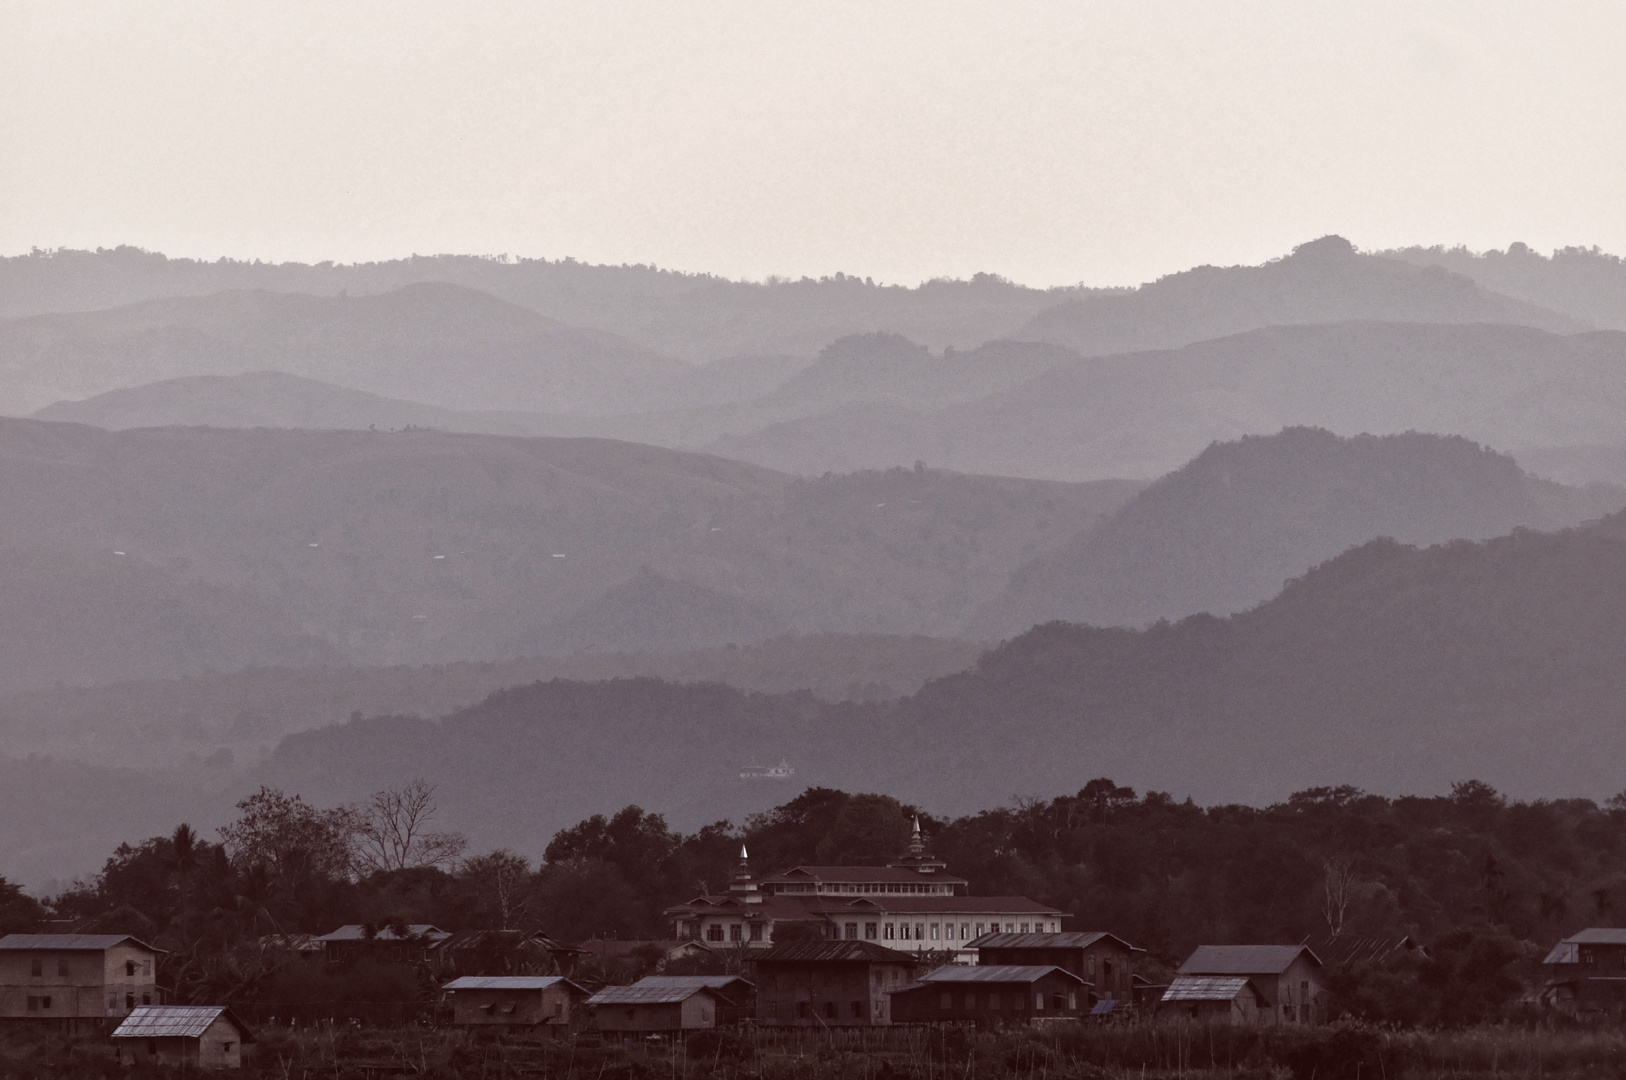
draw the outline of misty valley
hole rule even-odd
[[[1258,266],[1200,266],[1132,289],[1028,288],[989,274],[904,288],[846,276],[756,283],[635,266],[443,256],[349,265],[186,261],[135,249],[38,251],[0,263],[0,932],[139,939],[166,952],[167,994],[234,1005],[256,1025],[309,999],[371,1023],[420,994],[396,951],[449,977],[498,977],[438,950],[497,948],[505,976],[558,978],[594,993],[642,977],[734,978],[758,946],[754,1015],[767,1028],[775,962],[871,965],[879,988],[901,951],[955,961],[915,979],[968,980],[957,964],[1020,965],[1023,936],[1093,937],[1078,950],[1124,947],[1116,997],[1102,973],[1020,993],[1068,1016],[1186,1000],[1310,1022],[1311,997],[1214,997],[1216,980],[1264,978],[1211,942],[1325,943],[1326,1016],[1452,1031],[1556,1002],[1549,949],[1603,949],[1626,882],[1626,263],[1596,250],[1363,250],[1329,235]],[[910,981],[806,1022],[953,1008],[975,1034],[827,1046],[829,1076],[886,1058],[910,1076],[961,1069],[977,1047],[1029,1069],[1184,1069],[1193,1047],[1107,1024],[1021,1038],[987,1035],[975,986],[925,992]],[[1223,1053],[1281,1075],[1341,1075],[1339,1061],[1462,1061],[1478,1051],[1364,1027],[1345,1046],[1256,1033]],[[707,1042],[718,1075],[784,1075],[801,1048],[756,1032]],[[592,1044],[602,1076],[677,1071],[680,1052]],[[277,1054],[338,1073],[339,1050],[277,1036]],[[474,1044],[434,1044],[446,1076],[471,1066]],[[1600,1061],[1619,1049],[1564,1044],[1552,1060]],[[436,832],[392,835],[410,801]],[[266,950],[325,968],[306,986]],[[349,1061],[393,1053],[350,1031]],[[390,970],[345,982],[390,941]],[[524,1073],[569,1072],[539,1044]],[[1355,937],[1423,951],[1342,952]]]

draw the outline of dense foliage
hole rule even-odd
[[[813,788],[768,812],[683,834],[637,806],[583,821],[555,835],[539,868],[505,850],[445,863],[427,850],[415,864],[373,871],[355,859],[358,809],[321,810],[269,789],[243,801],[216,845],[183,824],[169,835],[118,848],[99,875],[49,900],[50,914],[84,928],[141,934],[169,951],[162,977],[183,1000],[374,1000],[391,984],[395,1001],[423,999],[434,972],[300,974],[266,944],[343,925],[540,930],[558,939],[666,937],[665,906],[724,888],[745,844],[756,873],[802,864],[881,864],[900,849],[917,815],[931,847],[980,894],[1022,894],[1067,910],[1073,928],[1110,930],[1148,949],[1144,973],[1167,972],[1200,943],[1293,943],[1315,934],[1412,935],[1429,953],[1383,968],[1334,972],[1341,1008],[1369,1020],[1459,1026],[1505,1015],[1550,943],[1583,925],[1611,925],[1626,897],[1626,799],[1511,802],[1482,782],[1460,782],[1448,797],[1388,799],[1345,787],[1306,790],[1273,807],[1201,806],[1098,779],[1073,794],[941,820],[887,796]],[[43,912],[15,888],[0,887],[0,916],[11,930],[40,925]],[[659,960],[652,951],[600,976],[636,975]]]

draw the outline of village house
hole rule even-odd
[[[10,934],[0,939],[0,1020],[46,1022],[72,1030],[104,1026],[108,1020],[126,1017],[135,1008],[157,1004],[160,1000],[156,982],[157,960],[162,951],[128,935],[42,934]]]
[[[1259,1000],[1258,1022],[1271,1025],[1320,1023],[1326,1019],[1329,1001],[1323,965],[1315,953],[1305,946],[1245,945],[1218,946],[1206,945],[1198,948],[1178,969],[1177,976],[1239,976],[1247,978],[1257,992]],[[1179,982],[1177,978],[1163,995],[1163,1002],[1172,1004],[1169,997]]]
[[[758,879],[752,874],[744,847],[727,894],[703,896],[667,910],[678,937],[702,940],[710,945],[762,950],[772,945],[776,928],[796,925],[798,938],[875,941],[888,948],[919,954],[949,954],[962,963],[975,963],[974,939],[989,933],[1040,933],[1060,931],[1063,911],[1022,897],[980,897],[967,895],[968,882],[946,873],[946,864],[926,853],[917,820],[906,852],[886,867],[802,866]]]
[[[730,1003],[720,994],[708,986],[633,986],[607,986],[588,999],[595,1027],[599,1032],[639,1036],[715,1028],[719,1011]]]
[[[717,1020],[718,1025],[732,1025],[755,1014],[755,984],[739,975],[697,975],[650,975],[639,980],[634,985],[677,989],[704,986],[716,991],[727,1003],[720,1005]]]
[[[1542,961],[1548,977],[1541,996],[1547,1003],[1567,1011],[1582,1013],[1621,1015],[1626,1012],[1626,929],[1608,928],[1586,928],[1558,942]]]
[[[1135,957],[1146,952],[1109,933],[1076,931],[1055,933],[992,933],[976,939],[970,944],[978,951],[978,963],[985,965],[1053,965],[1073,974],[1089,985],[1091,1004],[1101,1000],[1127,1004],[1133,1001]]]
[[[567,972],[580,950],[555,941],[540,933],[511,930],[471,930],[454,932],[430,946],[428,955],[437,974],[443,978],[467,973],[517,975],[542,973],[554,970]]]
[[[311,940],[322,945],[326,962],[334,964],[347,963],[364,957],[391,962],[416,963],[429,961],[433,948],[453,935],[429,924],[414,924],[402,927],[388,925],[348,924]]]
[[[882,1026],[892,1023],[888,990],[900,989],[912,983],[917,964],[915,956],[867,940],[788,941],[751,957],[757,990],[757,1023],[777,1027],[821,1027]]]
[[[1248,976],[1181,975],[1175,977],[1162,994],[1156,1012],[1161,1017],[1177,1017],[1205,1023],[1236,1024],[1256,1024],[1267,1004]]]
[[[242,1065],[245,1044],[254,1044],[255,1038],[251,1030],[224,1006],[154,1006],[136,1006],[112,1034],[116,1060],[125,1065],[149,1065],[201,1069],[238,1068]]]
[[[946,965],[924,975],[916,985],[885,991],[891,1000],[890,1006],[892,1023],[973,1022],[981,1026],[1031,1024],[1037,1021],[1075,1018],[1088,1009],[1087,988],[1081,977],[1054,965],[980,965],[974,966]]]
[[[454,1025],[474,1027],[532,1028],[545,1027],[553,1034],[566,1033],[577,1019],[579,1004],[590,996],[583,988],[561,976],[463,976],[444,985],[452,1007]]]

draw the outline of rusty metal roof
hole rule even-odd
[[[1278,974],[1286,970],[1300,955],[1306,953],[1320,966],[1319,958],[1305,945],[1205,945],[1198,947],[1178,969],[1178,974],[1207,975],[1249,975]]]
[[[741,986],[749,990],[755,989],[754,983],[739,976],[729,975],[650,975],[639,980],[634,985],[652,986],[685,987],[704,986],[720,991]]]
[[[968,948],[1072,949],[1086,948],[1104,939],[1111,939],[1129,952],[1146,952],[1143,948],[1137,947],[1108,932],[1093,932],[1078,931],[1074,932],[1039,933],[989,933],[975,939],[967,944]]]
[[[1249,987],[1250,981],[1246,975],[1215,976],[1211,975],[1198,976],[1182,975],[1174,978],[1161,998],[1162,1002],[1204,1002],[1231,1001]]]
[[[0,938],[0,950],[69,951],[103,951],[128,941],[155,953],[164,952],[131,935],[49,934],[9,934]]]
[[[111,1034],[116,1038],[199,1037],[218,1019],[224,1016],[238,1029],[241,1041],[246,1043],[255,1041],[252,1032],[225,1006],[144,1005],[136,1007]]]

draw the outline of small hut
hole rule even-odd
[[[448,983],[442,988],[449,993],[455,1023],[460,1026],[549,1027],[556,1033],[568,1031],[576,1018],[577,1004],[588,996],[586,991],[569,980],[558,976],[463,976]]]
[[[253,1032],[225,1006],[155,1006],[136,1006],[112,1033],[117,1059],[122,1064],[148,1064],[202,1068],[240,1068],[243,1060],[243,1046],[255,1042]]]

